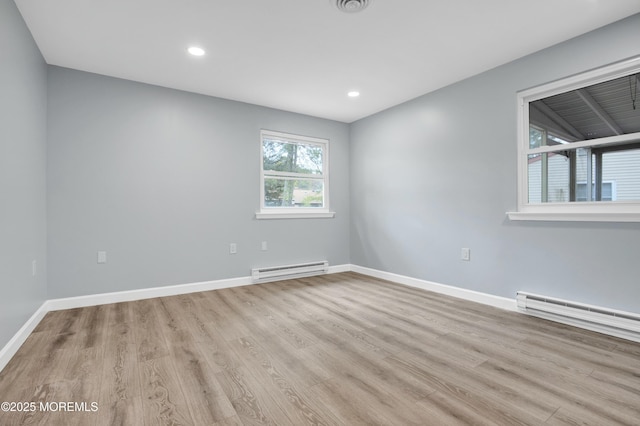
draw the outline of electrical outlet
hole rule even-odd
[[[461,260],[466,261],[470,261],[470,248],[462,248],[461,251]]]
[[[97,263],[99,264],[103,264],[107,263],[107,256],[106,251],[98,251],[97,254]]]
[[[229,248],[229,253],[232,254],[236,254],[237,252],[237,244],[235,243],[230,243]]]
[[[261,250],[263,251],[267,251],[268,249],[267,241],[262,241],[261,246]]]

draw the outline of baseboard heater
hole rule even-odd
[[[255,282],[263,282],[296,278],[305,277],[327,273],[328,271],[328,261],[319,261],[313,262],[272,267],[258,268],[252,269],[252,280]]]
[[[578,327],[630,340],[640,342],[640,315],[632,313],[605,308],[538,295],[518,291],[516,299],[518,309],[526,314]]]

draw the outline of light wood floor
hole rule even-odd
[[[53,312],[49,313],[0,375],[0,401],[98,403],[98,412],[60,412],[0,413],[0,425],[27,424],[64,425],[434,425],[640,424],[640,345],[626,341],[350,273],[346,273],[163,298]]]

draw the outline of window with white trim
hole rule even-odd
[[[636,101],[637,89],[640,84],[640,56],[628,60],[518,93],[518,211],[507,213],[512,220],[577,220],[600,221],[640,221],[640,101]]]
[[[271,218],[323,217],[333,217],[334,213],[329,211],[329,141],[325,139],[290,134],[265,130],[261,130],[261,137],[260,210],[255,216],[260,219]]]

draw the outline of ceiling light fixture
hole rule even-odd
[[[340,10],[347,13],[352,13],[359,12],[365,9],[369,4],[372,0],[335,0],[336,7]]]
[[[352,98],[354,98],[360,96],[360,93],[357,91],[349,91],[347,95]]]
[[[205,55],[205,50],[199,47],[193,46],[191,48],[190,46],[187,50],[191,55],[196,56],[201,56]]]

